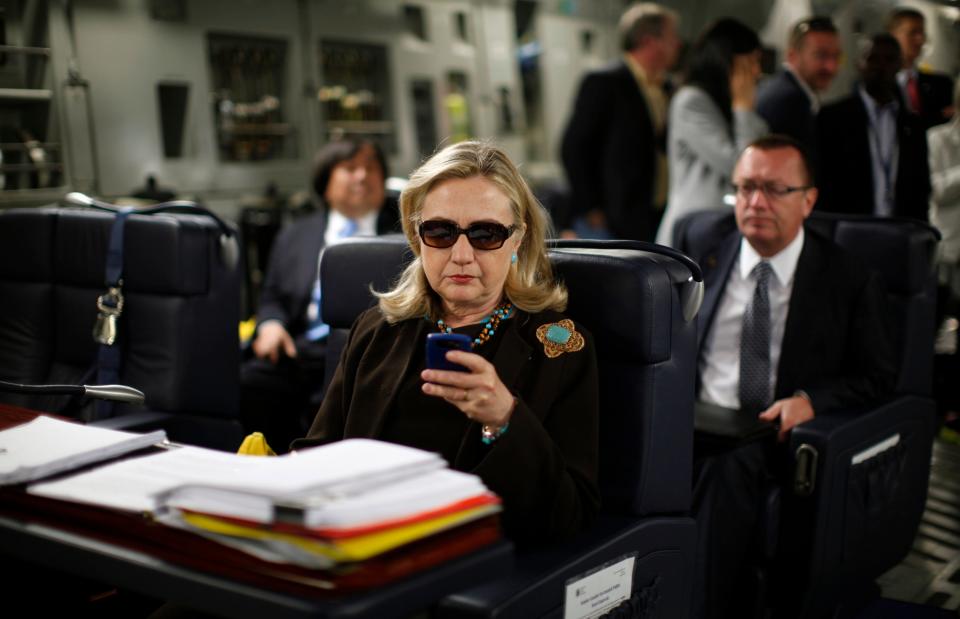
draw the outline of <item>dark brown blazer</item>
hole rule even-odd
[[[504,524],[508,534],[518,541],[537,541],[572,535],[582,529],[599,510],[599,492],[597,487],[599,402],[597,364],[592,337],[577,326],[585,341],[584,349],[548,359],[535,333],[538,326],[565,318],[558,313],[549,311],[534,315],[521,312],[501,325],[502,339],[492,361],[502,382],[518,397],[507,433],[489,447],[481,443],[481,424],[469,423],[465,434],[448,437],[460,445],[453,468],[476,474],[504,500]],[[416,352],[434,325],[426,320],[409,320],[390,325],[375,307],[358,317],[324,400],[306,439],[294,443],[294,449],[347,438],[379,438],[404,378],[419,361]]]

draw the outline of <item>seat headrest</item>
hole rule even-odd
[[[681,317],[688,323],[694,320],[700,309],[704,295],[703,275],[699,264],[685,254],[675,249],[657,244],[632,240],[587,240],[583,239],[571,240],[550,240],[548,246],[555,249],[574,249],[597,250],[623,249],[638,250],[647,254],[667,271],[673,284],[677,286],[680,299]]]
[[[939,234],[934,228],[922,222],[903,218],[883,218],[815,213],[809,220],[810,226],[862,260],[869,267],[881,274],[889,292],[899,295],[912,295],[922,292],[929,283],[932,274]]]
[[[879,221],[875,222],[842,222],[837,225],[834,239],[837,244],[858,255],[870,266],[882,274],[888,291],[898,294],[911,295],[922,291],[931,277],[937,242],[935,236],[926,228],[889,225],[893,222]]]
[[[37,261],[27,264],[22,261],[0,260],[0,275],[9,279],[28,281],[46,281],[78,287],[97,288],[104,286],[107,248],[114,219],[114,214],[91,210],[47,207],[30,209],[11,209],[0,214],[4,239],[11,237],[17,241],[3,253],[30,251],[25,255],[38,256]],[[134,214],[126,221],[124,249],[124,289],[129,292],[175,295],[205,294],[209,287],[211,254],[207,235],[220,233],[215,223],[205,217],[169,214],[146,216]]]
[[[679,271],[675,259],[662,254],[631,249],[581,248],[552,249],[550,256],[558,277],[564,282],[570,292],[570,302],[566,313],[586,326],[603,345],[605,355],[646,363],[658,363],[669,359],[671,352],[671,326],[673,318],[674,288],[690,278],[689,271]],[[359,313],[376,303],[369,290],[385,291],[391,288],[404,267],[413,257],[403,236],[395,236],[355,239],[326,248],[321,263],[323,320],[333,328],[349,328]]]
[[[823,212],[815,210],[806,221],[805,228],[829,239],[860,259],[866,266],[875,270],[883,277],[888,292],[907,296],[923,292],[932,277],[936,246],[941,235],[935,228],[918,220],[903,218],[879,218],[874,216]],[[678,221],[678,238],[686,251],[699,256],[720,238],[737,229],[733,213],[721,212],[696,212]]]
[[[604,356],[646,363],[656,363],[669,360],[671,352],[671,326],[673,318],[673,283],[669,270],[658,264],[658,256],[629,249],[560,249],[549,252],[557,275],[567,286],[570,301],[566,312],[592,332],[599,345],[604,346]]]
[[[404,237],[397,234],[374,237],[354,237],[325,249],[320,263],[320,276],[324,293],[321,300],[323,321],[333,328],[349,329],[359,313],[374,305],[376,300],[371,294],[371,290],[382,292],[392,288],[403,269],[414,257]]]

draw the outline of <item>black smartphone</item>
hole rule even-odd
[[[446,353],[451,350],[462,350],[467,352],[471,351],[471,338],[463,334],[447,333],[431,333],[427,335],[426,350],[426,367],[432,369],[467,372],[469,371],[466,367],[446,360]]]

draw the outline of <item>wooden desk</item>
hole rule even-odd
[[[5,403],[0,403],[0,430],[6,429],[32,420],[42,413]],[[47,415],[49,416],[65,420],[70,419],[57,415]]]

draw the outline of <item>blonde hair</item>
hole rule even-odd
[[[523,237],[517,252],[517,262],[511,267],[504,285],[504,295],[516,308],[532,313],[550,309],[562,312],[567,306],[567,289],[554,279],[553,272],[546,250],[546,238],[551,231],[548,217],[515,166],[504,152],[487,141],[466,141],[451,145],[436,153],[413,173],[400,197],[401,227],[415,258],[405,269],[393,289],[383,293],[373,292],[379,299],[379,308],[389,323],[394,323],[408,319],[429,316],[432,320],[442,316],[439,296],[429,285],[422,266],[418,228],[425,198],[434,187],[447,180],[482,177],[496,185],[510,201],[515,224],[519,226]]]

